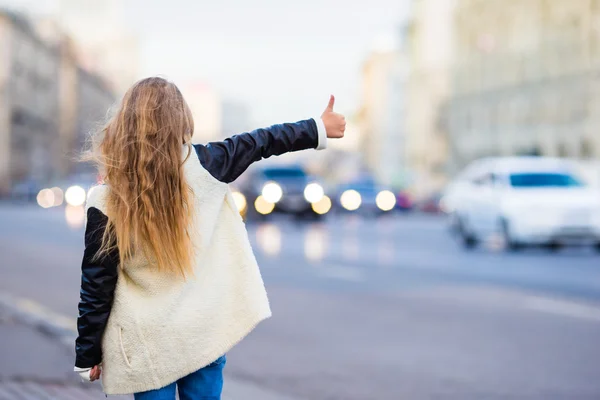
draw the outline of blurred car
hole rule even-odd
[[[275,213],[280,213],[303,217],[319,217],[327,213],[331,207],[331,201],[326,195],[322,184],[315,178],[307,174],[305,170],[299,165],[288,165],[286,166],[268,166],[258,167],[249,172],[239,185],[234,195],[240,203],[244,203],[247,209],[245,215],[247,219],[257,219]]]
[[[404,211],[409,211],[413,209],[413,204],[412,200],[410,196],[407,192],[402,191],[398,193],[396,201],[396,206],[399,210]]]
[[[362,214],[377,215],[392,211],[396,206],[397,201],[396,196],[392,191],[376,183],[374,179],[370,178],[363,178],[352,182],[340,185],[337,190],[335,198],[335,205],[338,212],[353,212]]]
[[[472,247],[491,234],[498,233],[502,236],[507,249],[517,249],[527,245],[546,245],[554,249],[564,244],[574,244],[591,243],[600,251],[600,195],[599,190],[586,185],[576,174],[574,166],[571,162],[559,159],[540,157],[510,157],[485,159],[474,162],[448,187],[441,202],[443,210],[451,215],[452,224],[466,247]]]
[[[421,211],[427,213],[437,214],[442,212],[441,206],[440,202],[441,202],[442,195],[439,193],[434,193],[423,200],[417,204],[417,208]]]
[[[14,200],[28,202],[35,201],[37,196],[39,192],[43,188],[42,184],[37,181],[32,179],[28,179],[19,182],[12,186],[9,196]]]
[[[593,187],[596,187],[600,189],[600,161],[596,160],[576,160],[575,162],[578,167],[578,171],[579,175],[585,180],[587,184]]]

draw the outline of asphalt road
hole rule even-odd
[[[535,249],[513,254],[503,253],[494,242],[470,252],[461,249],[449,236],[443,221],[439,217],[405,215],[385,219],[333,218],[318,224],[298,224],[284,219],[249,226],[249,235],[254,244],[275,314],[228,354],[227,376],[291,399],[478,399],[600,399],[600,256],[589,249],[568,249],[553,253]],[[40,305],[70,321],[76,316],[82,239],[81,216],[77,211],[61,209],[24,208],[0,205],[0,293]]]

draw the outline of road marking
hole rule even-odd
[[[525,302],[525,308],[535,311],[548,313],[565,316],[582,319],[600,322],[600,307],[597,307],[585,304],[562,300],[540,297],[528,297]]]

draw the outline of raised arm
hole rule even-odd
[[[194,145],[201,163],[206,170],[218,180],[229,183],[238,178],[252,163],[265,158],[290,152],[314,148],[324,148],[326,139],[324,132],[322,141],[320,138],[316,120],[311,119],[294,123],[281,124],[233,136],[221,142],[213,142],[206,145]]]
[[[203,166],[212,176],[221,181],[229,183],[236,179],[254,162],[276,155],[307,149],[326,149],[327,138],[343,138],[345,127],[345,118],[341,115],[333,112],[334,99],[332,95],[329,103],[321,118],[305,120],[294,123],[281,124],[243,134],[236,135],[221,142],[213,142],[206,145],[194,145],[200,161]]]

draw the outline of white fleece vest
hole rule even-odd
[[[194,215],[190,228],[195,253],[194,276],[186,280],[156,271],[144,257],[138,255],[120,268],[113,305],[103,338],[103,367],[102,380],[105,394],[127,394],[161,388],[209,364],[227,352],[250,332],[261,321],[272,316],[263,281],[248,238],[244,223],[238,212],[228,185],[213,178],[200,164],[193,148],[184,168],[186,177],[194,193]],[[107,187],[99,186],[91,192],[86,207],[95,207],[106,214],[105,199]]]

